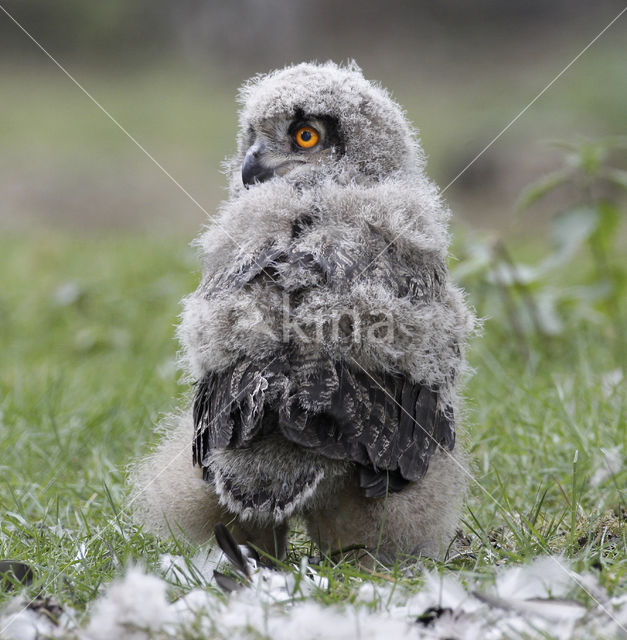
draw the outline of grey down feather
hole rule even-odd
[[[254,78],[241,89],[238,152],[227,164],[231,193],[197,243],[202,253],[203,277],[198,289],[185,299],[179,332],[185,366],[195,384],[193,462],[203,468],[203,478],[214,484],[222,505],[243,517],[280,521],[321,497],[323,480],[358,471],[359,484],[367,497],[381,497],[422,479],[436,449],[453,450],[458,399],[456,390],[463,363],[463,346],[473,321],[459,289],[450,283],[446,265],[449,213],[424,171],[424,154],[403,112],[385,90],[366,80],[356,66],[300,64]],[[291,118],[297,113],[330,118],[337,123],[339,142],[332,158],[306,165],[246,189],[240,171],[252,132],[274,118]]]

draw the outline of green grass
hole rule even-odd
[[[198,284],[198,264],[187,242],[204,217],[99,110],[56,68],[43,60],[40,66],[5,60],[0,70],[6,100],[0,101],[0,127],[3,210],[0,221],[36,218],[40,227],[74,229],[129,225],[140,216],[146,228],[185,229],[184,236],[81,235],[68,231],[0,234],[0,556],[30,563],[36,577],[27,594],[47,593],[81,612],[124,567],[135,560],[157,571],[159,555],[167,551],[191,558],[194,550],[172,541],[160,541],[137,530],[122,509],[126,493],[125,466],[153,443],[159,416],[183,404],[189,387],[178,383],[174,331],[181,298]],[[465,554],[446,564],[424,563],[443,573],[492,580],[498,565],[525,563],[545,553],[564,554],[579,572],[591,571],[612,595],[626,590],[625,470],[598,483],[591,482],[604,463],[602,449],[626,448],[626,384],[609,384],[624,367],[625,344],[618,342],[615,320],[594,308],[566,317],[564,333],[551,337],[525,336],[523,345],[508,321],[502,303],[485,308],[482,287],[472,285],[468,296],[486,318],[483,334],[474,339],[468,356],[476,374],[466,383],[466,422],[475,478],[461,524],[460,545]],[[233,150],[236,125],[235,88],[245,78],[160,59],[149,69],[97,69],[62,60],[79,81],[210,211],[222,197],[223,178],[217,173],[221,159]],[[365,73],[389,87],[421,130],[431,175],[443,186],[565,66],[585,43],[578,38],[553,39],[545,55],[532,55],[527,42],[505,62],[486,49],[479,60],[460,55],[442,68],[410,63],[406,70],[365,67]],[[529,180],[555,165],[551,154],[537,142],[547,138],[604,135],[622,131],[627,85],[621,81],[625,50],[618,31],[612,31],[588,51],[489,152],[487,175],[480,174],[476,193],[457,184],[446,194],[475,225],[484,209],[492,212],[490,228],[524,227],[528,232],[528,216],[512,221],[510,203]],[[319,571],[329,579],[329,591],[314,596],[324,603],[354,602],[361,579],[412,586],[421,582],[397,570],[367,577],[349,563],[323,565]],[[555,288],[578,287],[590,269],[578,259],[549,283]],[[302,534],[295,532],[289,560],[315,552]],[[539,258],[546,249],[540,242],[513,245],[513,254]],[[0,607],[15,594],[0,589]]]
[[[28,593],[44,592],[81,611],[101,587],[133,560],[156,568],[159,554],[168,551],[188,555],[193,551],[170,541],[159,541],[137,530],[123,511],[125,465],[154,441],[153,429],[161,414],[180,405],[186,392],[174,367],[177,347],[173,336],[180,297],[194,288],[198,278],[196,259],[184,240],[176,237],[32,235],[0,239],[0,267],[3,278],[0,296],[0,557],[27,561],[37,576]],[[475,479],[464,515],[462,546],[468,553],[446,565],[433,564],[441,571],[492,577],[497,564],[522,563],[545,553],[563,554],[574,560],[576,570],[593,572],[610,593],[619,593],[626,584],[624,470],[595,485],[590,479],[603,463],[601,448],[625,447],[626,401],[625,384],[609,384],[621,364],[611,321],[574,323],[563,336],[549,339],[529,338],[529,355],[522,356],[505,323],[487,319],[482,336],[474,340],[469,356],[476,373],[466,385],[468,441],[473,455]],[[321,568],[330,579],[330,591],[318,597],[325,602],[353,601],[357,590],[352,578],[362,575],[351,564]],[[308,542],[297,534],[290,558],[312,552]],[[409,585],[416,581],[394,572],[373,579],[386,582],[394,578]],[[0,592],[0,604],[13,594]]]
[[[124,465],[145,445],[161,412],[173,407],[180,389],[173,363],[177,348],[172,336],[179,296],[195,282],[192,253],[183,242],[150,241],[144,238],[89,238],[58,236],[42,236],[25,240],[3,238],[1,253],[3,281],[0,297],[2,337],[0,387],[2,403],[0,482],[1,541],[2,557],[22,558],[32,563],[41,582],[55,581],[46,589],[78,604],[91,600],[99,584],[129,557],[150,557],[158,546],[134,534],[125,519],[117,516],[124,493]],[[65,302],[54,299],[63,285],[75,288]],[[76,559],[81,542],[88,544],[86,561]]]

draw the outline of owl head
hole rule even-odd
[[[346,182],[376,182],[391,177],[411,178],[420,174],[424,164],[424,157],[415,131],[409,123],[402,109],[383,88],[365,79],[359,67],[354,62],[344,67],[329,61],[323,64],[303,63],[254,77],[242,86],[239,94],[240,110],[237,154],[226,164],[230,175],[231,195],[262,182],[282,178],[301,185],[314,184],[325,178]]]

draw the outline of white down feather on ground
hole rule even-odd
[[[247,586],[226,596],[215,587],[212,571],[226,562],[220,552],[195,556],[191,564],[180,557],[162,556],[162,575],[149,574],[139,567],[130,567],[123,576],[106,587],[81,621],[70,611],[65,611],[56,624],[44,615],[24,606],[24,598],[15,598],[0,616],[0,638],[8,640],[34,640],[47,637],[83,640],[138,640],[183,638],[191,640],[204,638],[301,640],[358,638],[369,639],[386,638],[485,640],[504,638],[627,638],[627,594],[610,599],[593,576],[576,574],[563,559],[544,556],[528,566],[504,567],[497,570],[493,585],[488,590],[485,580],[468,578],[463,585],[452,573],[442,576],[425,571],[423,587],[410,592],[391,584],[383,586],[364,581],[353,604],[340,606],[323,605],[310,596],[329,585],[305,560],[295,572],[282,572],[256,567],[251,559],[252,576]],[[175,601],[168,595],[172,583],[193,588]],[[214,588],[198,588],[199,580]]]

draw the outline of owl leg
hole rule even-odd
[[[407,556],[423,555],[436,559],[443,559],[454,537],[464,498],[467,481],[465,457],[458,449],[452,454],[437,452],[432,459],[427,473],[421,481],[411,484],[401,491],[382,498],[365,498],[356,478],[351,478],[342,489],[336,492],[319,508],[305,515],[308,532],[324,553],[359,547],[363,549],[360,559],[361,564],[368,565],[373,557],[388,565]]]
[[[202,470],[191,463],[191,446],[193,435],[193,422],[190,414],[171,415],[164,424],[164,436],[156,450],[138,462],[130,469],[129,478],[132,487],[127,505],[137,523],[143,525],[145,530],[160,537],[180,536],[195,544],[206,542],[212,536],[216,524],[222,522],[230,529],[236,541],[240,544],[248,543],[279,559],[284,557],[287,544],[288,524],[264,525],[241,521],[220,504],[213,485],[202,478]]]

